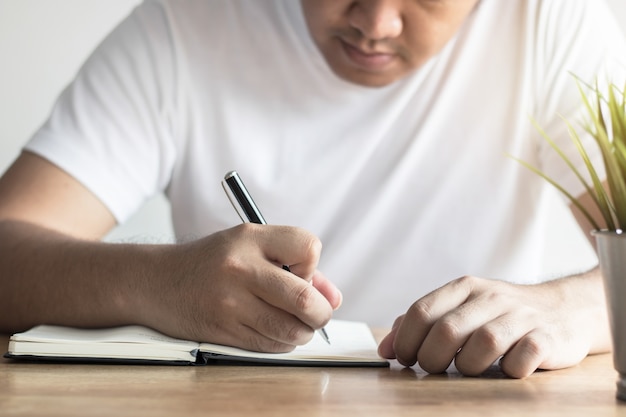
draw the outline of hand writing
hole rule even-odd
[[[314,329],[320,328],[328,322],[334,309],[341,303],[341,295],[337,288],[316,269],[321,251],[321,244],[317,238],[304,230],[292,227],[259,225],[246,223],[193,242],[176,246],[164,259],[164,270],[169,271],[152,294],[151,310],[153,315],[150,325],[168,334],[194,340],[230,345],[258,351],[281,352],[292,350],[296,345],[304,344],[312,338]],[[290,265],[291,273],[282,269],[281,265]]]

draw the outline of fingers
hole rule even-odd
[[[396,359],[396,355],[393,346],[397,331],[397,329],[404,318],[404,315],[397,317],[396,319],[389,334],[388,334],[383,338],[378,347],[378,354],[382,357],[388,359]]]
[[[170,273],[164,274],[160,286],[152,284],[151,288],[160,288],[146,297],[150,309],[159,314],[146,314],[146,324],[175,337],[218,343],[254,350],[273,352],[287,351],[310,340],[315,330],[322,327],[329,321],[333,311],[341,302],[341,293],[317,269],[321,247],[317,238],[303,230],[290,227],[244,224],[187,243],[173,246],[164,262],[176,266]],[[291,272],[281,268],[286,264],[291,265]]]
[[[508,354],[512,347],[532,329],[531,320],[521,320],[519,316],[511,314],[504,314],[481,325],[477,325],[468,339],[457,354],[455,360],[455,366],[462,374],[470,376],[477,376],[481,374],[503,355]],[[534,366],[529,372],[520,377],[526,376],[534,371],[539,363],[534,360],[530,361],[526,358],[519,358],[525,362],[524,368],[528,369]],[[515,375],[521,375],[516,370]],[[518,357],[515,353],[512,357]]]
[[[380,356],[391,359],[395,357],[402,365],[411,366],[417,362],[428,373],[443,373],[453,360],[458,371],[467,376],[478,376],[500,358],[500,366],[507,375],[517,378],[526,377],[538,368],[557,369],[579,362],[589,351],[588,345],[577,340],[575,319],[569,328],[555,311],[554,303],[536,301],[547,294],[545,289],[467,277],[452,282],[417,301],[405,314],[397,319],[393,330],[379,343]],[[561,354],[555,354],[558,345]]]
[[[293,227],[281,226],[261,226],[248,224],[240,226],[252,229],[260,249],[263,253],[264,257],[270,261],[280,265],[288,265],[292,273],[307,281],[311,281],[318,265],[322,247],[320,240],[314,235],[302,229]]]
[[[322,327],[331,319],[333,308],[324,295],[312,285],[293,274],[280,268],[274,268],[265,272],[261,277],[250,284],[252,293],[269,305],[296,317],[303,323],[315,330]]]
[[[545,328],[534,328],[519,339],[500,361],[500,365],[504,373],[515,378],[523,378],[531,374],[537,369],[561,369],[578,363],[584,359],[590,351],[590,345],[588,341],[581,340],[580,333],[574,334],[581,331],[581,320],[574,320],[575,330],[566,331],[562,328],[558,331],[549,330]]]
[[[534,372],[544,362],[545,358],[549,356],[549,350],[551,345],[549,336],[542,331],[534,330],[523,336],[500,361],[500,365],[503,372],[514,378],[523,378],[528,376]]]
[[[337,310],[341,305],[343,300],[343,296],[339,289],[320,272],[316,270],[316,272],[313,276],[312,283],[315,288],[324,296],[331,306],[333,310]]]
[[[338,289],[316,269],[318,264],[322,246],[318,238],[305,230],[293,227],[279,226],[262,226],[250,225],[259,247],[266,259],[274,264],[289,266],[290,271],[268,267],[253,284],[256,295],[269,304],[279,309],[287,312],[299,318],[302,322],[315,329],[323,327],[330,319],[333,309],[339,307],[342,296]]]
[[[305,344],[310,341],[314,333],[314,329],[295,316],[268,303],[250,291],[237,287],[220,292],[220,295],[211,306],[210,312],[196,316],[192,328],[199,332],[198,336],[193,339],[244,348],[249,350],[269,352],[284,352],[292,350],[295,346]]]
[[[272,306],[267,305],[264,301],[257,299],[248,303],[246,312],[240,321],[239,329],[236,333],[232,334],[233,342],[248,350],[267,352],[285,352],[293,350],[296,346],[308,343],[314,335],[313,329],[294,316]]]
[[[418,361],[418,352],[422,347],[428,336],[433,337],[440,342],[441,338],[436,333],[430,334],[433,326],[447,313],[457,308],[465,302],[471,293],[471,286],[461,279],[450,283],[420,299],[411,306],[398,328],[393,346],[396,357],[400,363],[406,366],[413,366]],[[441,372],[446,369],[441,369],[442,359],[437,355],[432,364],[428,364],[428,357],[422,355],[422,359],[427,362],[419,364],[427,371],[432,373]],[[435,331],[454,332],[452,323],[448,321],[449,325],[440,325]],[[451,350],[455,352],[459,345],[455,340],[455,346],[447,345],[447,353],[449,357]],[[434,347],[435,343],[428,344]],[[450,362],[454,355],[449,358]]]
[[[291,352],[298,344],[283,343],[259,333],[256,329],[239,323],[231,329],[233,333],[223,332],[219,339],[210,342],[228,346],[230,346],[257,352],[280,353]]]
[[[316,269],[321,251],[321,244],[318,238],[305,230],[293,227],[244,224],[231,229],[233,236],[233,248],[238,254],[232,257],[237,261],[230,261],[237,280],[253,294],[269,306],[290,314],[312,329],[322,328],[330,319],[333,309],[341,304],[341,292]],[[282,265],[289,265],[289,271],[283,270]]]

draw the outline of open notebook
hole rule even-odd
[[[204,365],[221,361],[230,361],[301,366],[388,366],[388,362],[378,356],[376,342],[369,328],[365,323],[349,321],[331,320],[326,327],[331,343],[327,344],[317,332],[309,343],[288,353],[259,353],[221,345],[188,341],[171,338],[148,328],[137,326],[128,326],[104,329],[82,329],[45,325],[35,327],[25,332],[11,336],[6,357],[14,359],[35,359],[72,361],[125,363],[130,362],[172,364],[187,364]]]

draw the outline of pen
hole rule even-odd
[[[230,171],[225,176],[222,185],[226,194],[237,213],[243,222],[247,222],[261,224],[267,224],[265,220],[245,186],[239,175],[236,171]],[[330,344],[329,338],[326,329],[322,328],[317,331],[327,343]],[[290,272],[288,265],[283,265],[283,269]],[[232,200],[231,195],[235,198],[237,204]]]

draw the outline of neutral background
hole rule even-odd
[[[0,173],[4,172],[19,153],[22,145],[45,120],[55,99],[72,78],[89,53],[110,30],[141,1],[134,0],[0,0]],[[155,196],[145,207],[126,223],[120,226],[108,236],[107,240],[130,240],[171,241],[173,235],[169,218],[169,207],[163,196]],[[578,253],[568,253],[571,247],[585,238],[572,227],[572,221],[567,213],[555,212],[554,228],[559,232],[551,234],[547,264],[555,255],[567,257],[585,257],[592,256],[589,248],[584,248]],[[607,0],[623,27],[626,33],[626,0]]]

